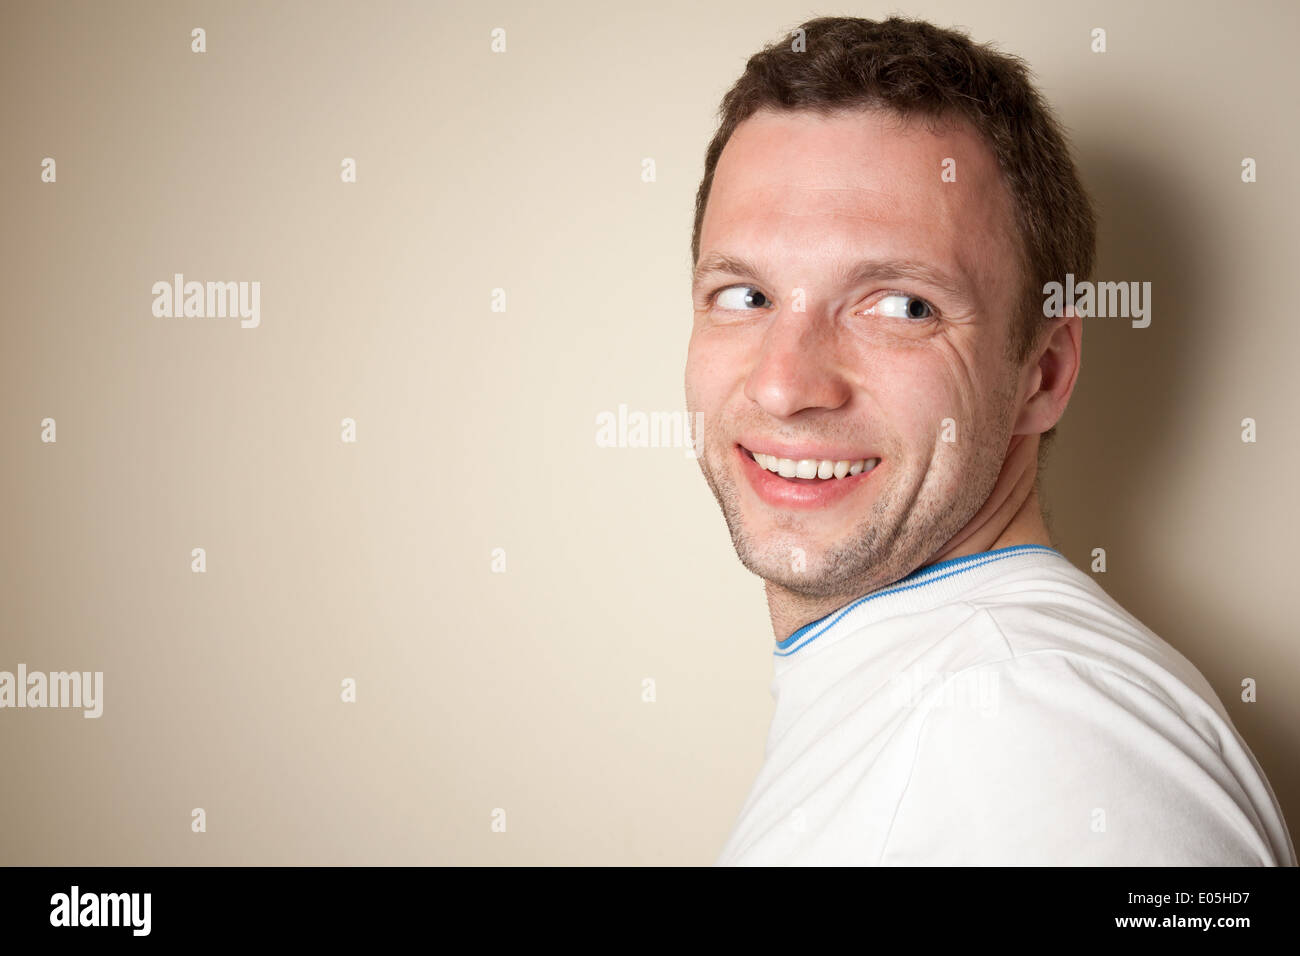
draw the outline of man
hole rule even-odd
[[[697,198],[694,239],[694,320],[685,386],[704,475],[722,510],[741,562],[764,580],[776,640],[773,719],[764,762],[718,864],[1016,864],[1295,865],[1292,842],[1268,782],[1216,695],[1197,669],[1052,548],[1036,491],[1041,447],[1067,406],[1080,366],[1082,322],[1069,307],[1045,317],[1043,285],[1092,275],[1096,226],[1065,138],[1020,62],[921,21],[820,18],[754,56],[725,100]]]

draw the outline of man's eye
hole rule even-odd
[[[715,301],[719,308],[731,311],[745,311],[751,308],[761,308],[771,305],[770,301],[765,295],[755,287],[742,285],[723,288],[717,295]]]
[[[906,320],[922,321],[935,317],[935,310],[926,301],[906,294],[895,293],[883,296],[863,313],[866,314]]]

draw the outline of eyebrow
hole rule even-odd
[[[852,285],[871,280],[891,280],[918,281],[929,285],[957,300],[968,303],[972,293],[954,277],[941,270],[919,262],[901,259],[869,259],[860,261],[848,268],[839,272],[837,277],[843,284]],[[746,258],[722,253],[711,253],[702,257],[693,273],[692,290],[696,291],[710,275],[727,274],[758,281],[762,280],[761,272],[755,264]]]

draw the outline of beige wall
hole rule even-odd
[[[742,570],[696,464],[680,449],[597,448],[595,419],[602,410],[683,411],[691,205],[719,98],[757,47],[810,16],[841,11],[751,0],[724,3],[580,4],[5,4],[1,26],[4,315],[0,331],[1,669],[103,671],[103,717],[64,710],[0,710],[0,863],[206,863],[711,864],[760,763],[770,710],[771,636],[759,581]],[[1295,278],[1297,15],[1292,3],[997,3],[910,5],[907,9],[1028,58],[1073,135],[1102,213],[1100,278],[1153,282],[1152,326],[1085,322],[1085,367],[1044,486],[1060,548],[1084,569],[1095,546],[1109,554],[1103,585],[1204,670],[1267,771],[1294,826],[1300,825],[1300,659],[1292,620],[1296,453]],[[178,271],[189,279],[261,282],[261,322],[153,317],[151,286]],[[1258,703],[1239,701],[1242,677],[1259,679]],[[489,53],[489,30],[506,28],[507,53]],[[1258,183],[1239,181],[1243,156],[1258,160]],[[358,183],[340,183],[342,158],[357,158]],[[1242,418],[1258,420],[1258,444],[1240,442]],[[1088,51],[1095,26],[1108,30],[1108,53]],[[189,52],[194,26],[207,29],[207,53]],[[57,160],[57,183],[39,181],[45,156]],[[357,703],[340,702],[342,679],[357,680]],[[40,441],[43,418],[57,419],[57,443]],[[357,420],[357,442],[340,441],[342,418]],[[207,811],[207,833],[190,832],[194,807]],[[207,572],[190,571],[194,547],[206,548]],[[507,312],[490,310],[495,287],[507,290]],[[654,158],[658,180],[641,181],[642,158]],[[506,810],[507,832],[491,831],[493,808]],[[859,3],[853,13],[880,16],[894,8]],[[506,572],[492,573],[492,549],[505,549]],[[654,678],[657,701],[642,702],[642,679]]]

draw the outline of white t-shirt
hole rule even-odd
[[[802,628],[777,645],[772,690],[776,703],[763,765],[716,865],[1296,865],[1294,848],[1270,784],[1212,688],[1191,663],[1117,604],[1093,579],[1051,548],[1028,544],[961,557],[924,568]]]

